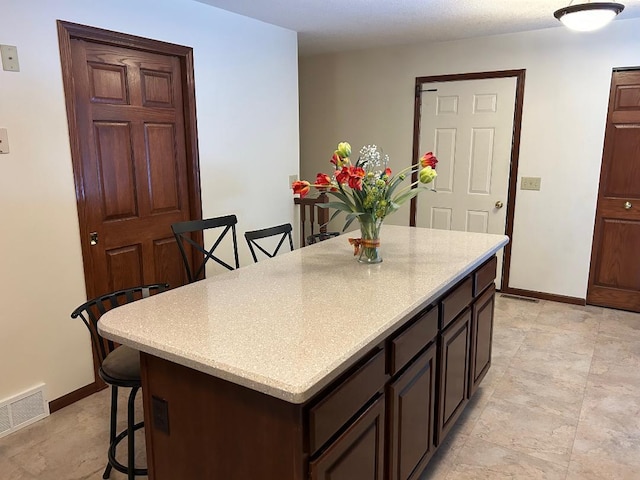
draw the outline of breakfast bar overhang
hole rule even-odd
[[[102,317],[98,326],[103,336],[141,351],[143,394],[149,478],[153,480],[200,479],[259,480],[416,480],[490,368],[497,252],[509,241],[506,236],[385,225],[382,230],[383,263],[376,265],[359,265],[345,235],[113,309]]]

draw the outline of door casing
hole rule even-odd
[[[515,199],[517,184],[517,177],[524,93],[525,77],[525,69],[520,70],[512,70],[440,75],[436,76],[416,77],[415,87],[413,143],[412,157],[414,161],[419,158],[420,122],[422,99],[421,92],[423,84],[428,83],[458,81],[512,77],[516,77],[515,106],[513,124],[513,138],[512,143],[506,216],[505,235],[509,236],[510,242],[505,246],[502,267],[502,286],[500,290],[507,293],[516,293],[525,295],[529,293],[534,297],[536,292],[509,289],[509,275],[513,237],[513,230]],[[417,199],[413,198],[410,205],[410,226],[416,226],[417,204]],[[413,173],[412,183],[417,181],[417,173]]]

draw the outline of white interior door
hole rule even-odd
[[[423,84],[419,152],[433,151],[439,161],[437,168],[438,174],[434,186],[438,193],[417,196],[416,226],[475,232],[505,234],[506,216],[513,131],[516,85],[516,77],[502,78],[457,81]],[[502,251],[498,257],[498,269],[497,286],[501,287]]]

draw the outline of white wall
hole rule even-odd
[[[0,401],[41,382],[47,383],[49,401],[94,381],[88,334],[81,322],[70,320],[69,313],[86,299],[69,143],[55,19],[59,19],[194,47],[194,55],[203,209],[204,217],[233,213],[238,214],[240,231],[293,221],[294,211],[287,176],[298,172],[297,40],[296,33],[187,0],[34,0],[2,2],[0,44],[17,45],[21,71],[17,73],[0,71],[0,128],[8,128],[11,154],[0,155],[0,355]],[[241,237],[242,265],[251,261],[244,241]]]
[[[415,78],[419,76],[517,69],[526,69],[524,105],[518,179],[522,176],[542,176],[541,191],[517,191],[510,279],[510,287],[581,298],[586,296],[594,218],[612,67],[640,66],[640,19],[615,21],[603,30],[588,34],[573,33],[563,27],[522,33],[447,42],[307,57],[300,60],[300,83],[301,179],[315,179],[316,172],[328,170],[328,160],[338,141],[347,140],[355,148],[368,143],[377,143],[389,154],[395,170],[411,162]],[[408,208],[389,218],[392,223],[408,224]]]

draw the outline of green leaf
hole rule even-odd
[[[396,205],[401,205],[407,201],[415,197],[423,190],[425,190],[425,188],[416,187],[411,189],[406,192],[402,193],[392,200],[392,202],[398,204]]]
[[[342,230],[344,233],[351,224],[357,217],[363,214],[359,212],[357,213],[353,213],[348,215],[346,219],[345,224]]]
[[[345,204],[340,202],[329,202],[327,203],[321,203],[317,204],[318,207],[325,208],[332,208],[338,210],[349,212],[353,212],[351,206]]]

